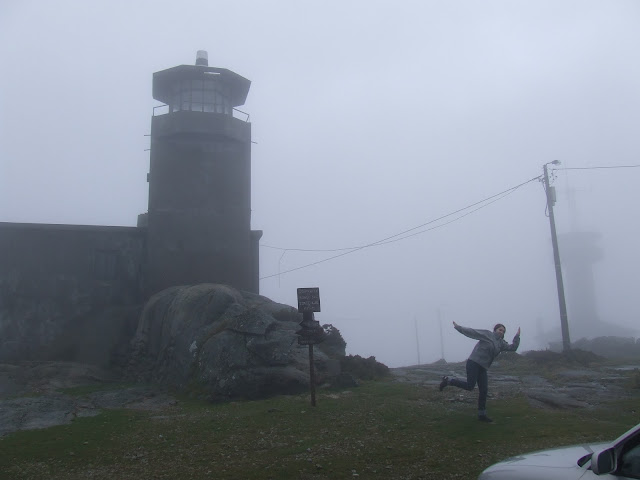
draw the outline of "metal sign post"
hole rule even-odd
[[[297,288],[298,306],[298,311],[303,314],[303,319],[300,323],[302,328],[295,333],[298,335],[298,345],[308,345],[309,351],[309,361],[311,405],[316,407],[315,384],[315,376],[313,354],[313,345],[324,341],[324,331],[319,322],[314,319],[314,312],[320,312],[320,305],[319,288]]]

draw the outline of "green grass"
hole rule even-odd
[[[211,404],[186,399],[162,413],[112,409],[92,418],[79,418],[70,425],[41,430],[16,432],[0,439],[0,472],[8,479],[325,479],[365,478],[370,479],[473,479],[487,466],[509,456],[533,450],[570,444],[613,439],[638,422],[637,400],[616,403],[596,410],[547,411],[531,408],[524,398],[489,399],[490,413],[497,422],[488,425],[476,421],[474,404],[453,402],[436,388],[382,381],[366,383],[349,391],[318,390],[316,407],[310,407],[308,395],[275,397],[268,400]]]

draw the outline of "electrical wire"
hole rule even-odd
[[[616,166],[606,166],[584,167],[571,167],[555,168],[552,170],[584,170],[605,169],[609,169],[632,168],[636,168],[640,167],[640,165],[618,165]]]
[[[493,195],[474,203],[417,226],[406,230],[378,241],[363,245],[333,249],[313,249],[291,248],[278,247],[262,244],[259,246],[266,248],[287,251],[310,252],[329,252],[352,251],[377,245],[392,239],[441,220],[457,214],[493,199],[511,193],[521,187],[533,181],[542,179],[540,175],[520,184]],[[459,218],[466,216],[465,214]],[[494,202],[489,202],[489,204]]]
[[[411,237],[419,235],[426,232],[440,228],[455,222],[475,212],[492,204],[513,193],[516,190],[511,190],[500,197],[493,200],[451,220],[442,224],[437,225],[430,228],[401,237],[396,239],[383,242],[375,244],[375,246],[388,244],[403,240]]]
[[[260,278],[260,280],[266,279],[317,265],[349,254],[367,248],[393,243],[437,229],[459,220],[509,195],[519,188],[533,181],[542,181],[542,176],[537,176],[520,184],[450,213],[425,223],[378,241],[367,244],[354,247],[349,247],[334,249],[317,249],[285,248],[272,246],[264,244],[260,245],[262,247],[284,251],[281,259],[287,251],[310,252],[342,252],[342,253],[308,264],[288,270]],[[640,165],[617,165],[615,166],[575,167],[554,168],[553,170],[584,170],[607,169],[632,168],[640,167]],[[407,235],[408,233],[457,214],[477,206],[477,207],[449,221],[418,232]]]
[[[262,245],[260,245],[268,248],[290,251],[319,252],[343,251],[342,253],[314,262],[298,267],[259,278],[262,280],[310,267],[347,255],[366,248],[392,243],[421,234],[452,223],[505,197],[527,184],[531,182],[540,180],[541,176],[536,176],[520,184],[488,197],[450,213],[390,236],[374,242],[360,246],[329,250],[296,249],[290,248],[284,248]],[[457,214],[474,207],[478,207],[443,224],[418,232],[414,231]],[[405,235],[411,232],[415,232],[410,235]]]

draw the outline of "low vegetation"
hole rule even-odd
[[[448,400],[434,387],[394,382],[388,378],[382,380],[361,382],[359,387],[348,390],[318,389],[316,407],[311,407],[308,395],[280,396],[264,400],[212,404],[189,399],[181,399],[177,405],[160,412],[125,410],[109,410],[92,418],[77,418],[72,424],[40,430],[17,432],[0,438],[0,471],[3,478],[18,480],[37,479],[335,479],[474,479],[487,466],[512,455],[553,446],[608,440],[616,437],[638,422],[637,402],[619,401],[594,410],[581,409],[557,411],[533,409],[524,397],[491,399],[491,414],[497,420],[493,425],[476,422],[472,405]]]
[[[341,371],[352,376],[357,379],[366,380],[377,380],[390,376],[390,369],[385,365],[377,361],[373,356],[366,358],[356,355],[347,355],[341,359]]]
[[[498,367],[502,373],[516,375],[525,375],[535,372],[540,375],[553,378],[557,372],[568,369],[586,369],[591,367],[602,366],[611,363],[609,360],[592,352],[576,349],[566,352],[556,352],[549,350],[531,351],[523,352],[522,354],[513,352],[505,352],[500,355],[492,367],[492,372],[496,372]],[[620,364],[617,360],[614,364]]]

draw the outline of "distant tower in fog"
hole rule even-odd
[[[258,293],[258,244],[262,231],[251,231],[251,123],[233,117],[233,108],[244,104],[250,87],[250,81],[224,68],[208,67],[207,52],[199,51],[195,65],[180,65],[153,74],[153,98],[166,104],[168,112],[152,116],[147,227],[147,257],[145,279],[147,293],[151,294],[170,286],[203,283],[224,283],[239,289]]]
[[[603,258],[603,252],[598,244],[601,234],[594,232],[574,231],[558,235],[558,237],[562,251],[563,264],[566,268],[567,303],[571,320],[572,335],[577,339],[584,337],[610,334],[601,324],[601,320],[598,313],[596,284],[594,273],[594,265]]]
[[[571,338],[576,339],[611,334],[601,319],[598,312],[597,293],[594,268],[604,255],[603,249],[598,245],[602,235],[593,231],[588,231],[580,227],[579,216],[575,195],[577,191],[568,184],[568,178],[565,176],[570,226],[569,232],[558,235],[558,239],[562,254],[562,260],[566,282],[565,282],[568,312],[570,321]]]

